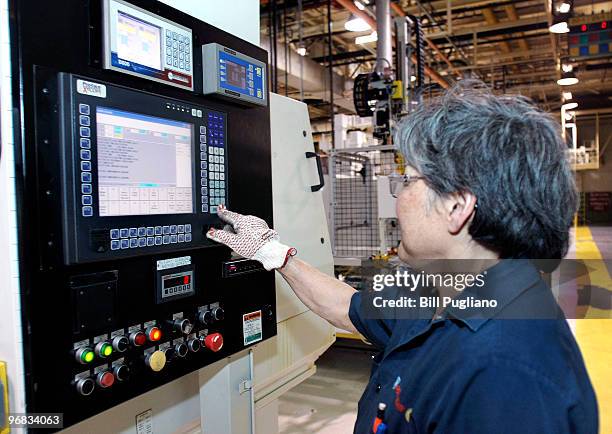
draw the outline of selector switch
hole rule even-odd
[[[157,372],[161,371],[165,367],[166,363],[166,356],[164,352],[158,350],[148,354],[145,358],[145,363],[152,371]]]
[[[85,396],[92,395],[90,394],[94,391],[95,385],[95,383],[93,379],[89,378],[85,378],[83,379],[79,379],[75,384],[77,391],[80,395]]]
[[[130,369],[127,365],[121,364],[122,365],[118,365],[113,368],[113,373],[116,379],[121,382],[128,380],[130,376]]]
[[[96,344],[95,349],[95,354],[102,358],[106,358],[110,356],[113,352],[113,348],[111,344],[105,341]]]
[[[96,377],[96,384],[102,388],[106,388],[110,387],[114,384],[115,380],[115,377],[113,373],[109,371],[105,371],[98,373]]]
[[[195,353],[199,351],[201,348],[201,344],[199,339],[195,338],[192,338],[187,341],[187,346],[190,351]]]
[[[178,319],[171,321],[172,329],[183,334],[188,334],[192,332],[193,326],[190,320],[188,319]]]
[[[129,340],[132,345],[138,347],[143,345],[146,343],[147,339],[146,335],[141,331],[136,332],[132,333],[129,336]]]
[[[225,315],[224,309],[222,307],[218,307],[214,309],[213,309],[212,313],[214,318],[216,321],[220,321],[224,319]]]
[[[204,345],[210,350],[214,352],[217,352],[221,350],[223,346],[223,336],[219,333],[213,333],[208,335],[207,335],[204,340]]]
[[[129,345],[129,341],[127,337],[125,336],[116,336],[111,341],[113,349],[118,352],[124,352],[128,349]]]
[[[198,320],[201,324],[205,325],[209,325],[212,324],[213,320],[213,315],[211,311],[207,310],[208,311],[203,311],[198,314]]]
[[[175,355],[181,358],[183,358],[187,356],[189,350],[188,346],[185,343],[181,342],[174,346],[174,351]]]

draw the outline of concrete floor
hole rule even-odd
[[[372,353],[360,350],[341,348],[333,345],[317,362],[317,373],[310,378],[282,396],[279,403],[279,431],[283,434],[352,434],[357,412],[357,403],[369,379]]]

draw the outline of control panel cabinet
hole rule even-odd
[[[221,204],[240,212],[259,216],[273,226],[269,113],[267,89],[260,85],[257,105],[207,95],[202,54],[204,45],[224,47],[261,68],[261,78],[267,75],[267,52],[155,0],[68,0],[60,9],[53,1],[27,0],[11,3],[13,41],[18,41],[12,53],[16,120],[15,131],[20,271],[26,398],[28,413],[63,413],[66,427],[276,335],[275,277],[256,262],[234,257],[230,249],[206,239],[208,229],[224,225],[215,213]]]

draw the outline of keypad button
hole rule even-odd
[[[216,204],[215,199],[211,197],[209,201],[210,205],[214,205]]]
[[[80,136],[82,137],[89,138],[90,136],[90,128],[88,127],[80,127],[79,132],[80,130]]]
[[[208,193],[206,188],[202,187],[201,190],[201,194],[202,196],[206,196]]]
[[[138,238],[138,246],[141,247],[146,247],[147,240],[145,239],[147,238]]]
[[[177,235],[171,235],[170,238],[170,242],[173,243],[177,243]]]
[[[129,236],[132,237],[137,237],[138,235],[138,229],[136,228],[130,228],[129,231]]]
[[[206,196],[202,196],[201,199],[202,204],[207,204],[208,202],[208,197]]]
[[[130,238],[130,248],[137,248],[138,246],[138,239],[136,238]]]
[[[170,235],[164,235],[163,238],[163,244],[169,244],[170,242]]]
[[[92,205],[92,196],[90,195],[83,195],[82,198],[82,205]]]
[[[201,186],[206,187],[208,183],[208,182],[206,178],[202,178],[201,181]]]
[[[199,128],[200,134],[206,134],[206,127],[204,126],[200,126]]]
[[[225,180],[225,174],[226,173],[222,172],[220,174],[220,180]]]
[[[185,234],[185,242],[191,242],[192,240],[192,235],[190,233],[186,233],[188,234]]]
[[[201,143],[205,144],[207,141],[206,135],[200,135],[200,143]]]
[[[207,202],[206,204],[203,204],[202,207],[202,212],[207,212],[209,211],[209,207]]]
[[[217,147],[215,147],[213,153],[216,155],[220,154],[219,153],[219,148]]]
[[[217,207],[215,206],[211,206],[210,209],[210,213],[212,214],[216,214],[217,212]]]
[[[155,229],[155,235],[162,235],[162,227],[160,226],[156,226]]]
[[[92,181],[92,174],[89,172],[82,172],[81,175],[81,182],[84,183],[91,183]]]
[[[166,56],[166,59],[167,65],[172,65],[172,56],[168,55],[170,56]]]
[[[81,104],[83,103],[79,104],[79,113],[82,115],[89,115],[90,113],[90,106],[87,104]]]
[[[200,145],[200,151],[205,152],[206,150],[206,145],[202,143]]]
[[[84,149],[90,149],[91,147],[91,140],[87,138],[80,138],[80,147]]]
[[[156,236],[155,239],[155,245],[161,245],[162,243],[162,236]]]
[[[225,160],[223,156],[220,156],[219,158],[219,162],[222,164],[224,164]]]
[[[221,188],[225,188],[225,181],[220,181],[219,187],[220,186]]]
[[[91,171],[91,162],[89,161],[83,161],[79,164],[81,164],[81,171]]]
[[[202,178],[206,178],[208,174],[207,170],[201,170],[201,176]]]
[[[82,149],[80,151],[80,158],[83,160],[91,160],[91,152],[90,150]]]
[[[208,161],[209,163],[213,163],[214,161],[214,157],[213,155],[209,155],[208,157]]]
[[[192,227],[191,229],[191,224],[186,224],[185,227],[185,232],[187,233],[191,233]]]
[[[219,200],[219,204],[221,205],[225,205],[226,201],[225,198],[220,198]]]
[[[125,238],[129,237],[129,229],[125,228],[121,228],[123,229],[120,229],[120,236],[121,238]]]
[[[185,235],[183,234],[178,234],[178,242],[181,243],[185,241]]]
[[[79,123],[81,126],[85,126],[89,127],[90,125],[90,118],[89,116],[81,115],[79,117]]]
[[[138,230],[138,237],[145,237],[146,235],[146,228],[144,227],[139,227]]]
[[[146,230],[146,236],[150,237],[154,235],[154,227],[147,227]]]
[[[173,62],[173,66],[176,67],[178,67],[178,63],[179,63],[177,59],[176,58]]]
[[[178,233],[184,233],[184,225],[178,225],[177,228]]]
[[[219,151],[220,155],[224,155],[224,150],[225,152],[224,148],[219,148]]]
[[[119,229],[111,229],[110,232],[110,238],[114,240],[119,239],[120,233]]]
[[[121,239],[121,249],[125,249],[129,248],[129,239]]]
[[[202,170],[206,169],[208,168],[208,164],[207,161],[201,161],[200,166]]]
[[[146,242],[149,247],[154,245],[155,243],[155,238],[153,237],[147,237]]]
[[[163,234],[165,235],[169,235],[170,233],[170,226],[163,226]]]
[[[111,250],[116,250],[120,249],[120,241],[118,240],[111,240]]]
[[[176,225],[172,225],[171,227],[170,225],[170,234],[176,234],[177,232],[177,227]]]

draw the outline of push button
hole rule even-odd
[[[90,149],[91,147],[91,140],[87,138],[80,138],[80,147],[84,149]]]
[[[82,115],[89,115],[90,113],[90,106],[87,104],[81,104],[83,103],[79,104],[79,113]]]
[[[89,378],[85,378],[83,379],[79,379],[75,384],[77,391],[80,395],[85,396],[91,395],[92,394],[95,388],[95,383],[93,379]]]
[[[115,380],[115,376],[109,371],[103,371],[105,372],[100,372],[96,377],[96,383],[102,388],[106,388],[110,387],[114,384]]]
[[[127,238],[129,235],[129,229],[125,228],[121,228],[123,229],[120,229],[120,237],[123,238]]]
[[[120,248],[120,241],[118,240],[111,240],[111,250],[119,250]]]
[[[110,232],[110,238],[113,240],[119,239],[119,236],[120,234],[118,229],[111,229]]]
[[[145,363],[152,371],[157,372],[161,371],[165,366],[167,361],[164,352],[158,350],[153,352],[149,354],[145,357]]]
[[[82,209],[82,216],[85,217],[89,217],[93,216],[93,210],[91,206],[83,206]]]

